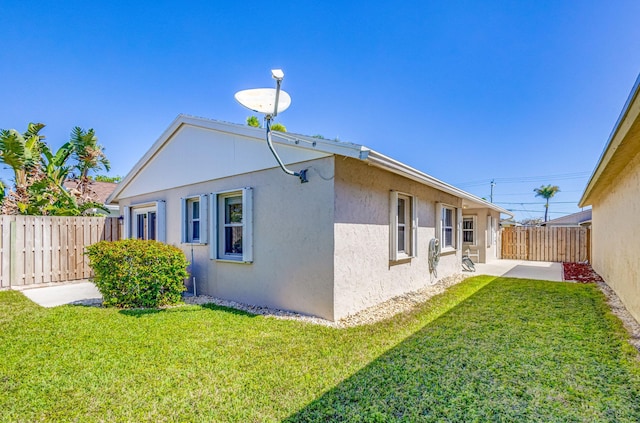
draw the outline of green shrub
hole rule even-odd
[[[126,308],[153,307],[175,304],[181,301],[181,294],[185,289],[184,280],[188,275],[186,270],[188,263],[184,254],[179,248],[155,241],[127,239],[113,242],[102,241],[88,247],[86,253],[90,260],[90,265],[94,272],[94,282],[102,295],[104,305]]]

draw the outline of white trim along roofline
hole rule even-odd
[[[244,136],[258,140],[265,140],[265,130],[261,128],[255,128],[243,125],[219,121],[211,119],[192,116],[180,113],[176,118],[138,162],[134,165],[132,169],[118,185],[106,201],[106,203],[117,202],[119,194],[123,191],[149,161],[151,161],[176,132],[184,125],[203,128],[231,134]],[[367,156],[368,149],[360,145],[317,138],[301,135],[288,133],[284,134],[274,131],[272,139],[275,144],[295,146],[301,148],[307,148],[317,151],[361,159]]]
[[[640,74],[639,74],[631,91],[623,108],[609,137],[606,145],[598,160],[597,164],[593,171],[582,196],[578,203],[578,207],[584,207],[591,204],[590,197],[595,186],[622,142],[625,138],[617,136],[620,131],[624,121],[625,121],[633,103],[637,100],[640,92]]]
[[[486,207],[513,217],[513,213],[507,210],[437,179],[427,174],[391,158],[358,144],[312,137],[298,134],[273,132],[273,142],[277,144],[293,146],[356,159],[364,161],[372,165],[459,197],[470,202],[472,206]],[[265,138],[264,129],[252,127],[182,114],[180,114],[162,134],[142,158],[136,163],[132,169],[118,185],[106,201],[108,203],[117,202],[119,195],[138,174],[156,155],[178,130],[184,125],[214,130],[261,140]]]
[[[365,160],[372,165],[408,178],[471,202],[470,206],[481,207],[486,207],[507,215],[513,218],[514,214],[507,210],[483,199],[453,186],[407,165],[375,151],[371,150]]]

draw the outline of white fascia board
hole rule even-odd
[[[589,198],[600,177],[604,171],[620,145],[625,137],[617,136],[622,125],[625,120],[632,105],[639,97],[640,85],[640,74],[639,74],[631,91],[611,133],[605,147],[589,180],[582,196],[578,203],[578,207],[584,207],[592,204]]]
[[[178,115],[166,130],[161,135],[152,146],[133,167],[131,170],[116,187],[106,201],[108,203],[112,203],[117,204],[119,195],[135,177],[147,162],[149,162],[153,157],[178,129],[182,125],[181,121],[184,115]]]
[[[117,204],[119,195],[139,173],[149,161],[153,160],[156,155],[178,130],[181,126],[186,125],[242,136],[266,142],[266,133],[264,128],[255,128],[244,125],[230,123],[204,118],[180,114],[176,118],[119,184],[109,197],[106,202]],[[286,145],[330,154],[334,154],[361,159],[366,159],[369,149],[361,145],[315,138],[302,135],[287,133],[281,133],[274,131],[272,135],[272,141],[276,144]]]
[[[276,143],[293,146],[304,147],[326,153],[333,154],[360,159],[365,159],[370,151],[367,147],[357,144],[342,142],[310,137],[297,134],[272,132],[272,140]]]
[[[513,218],[515,214],[505,209],[467,192],[448,184],[429,175],[391,158],[372,150],[370,150],[365,161],[373,165],[394,173],[400,175],[450,194],[467,200],[480,207],[486,207],[507,215]]]

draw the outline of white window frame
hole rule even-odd
[[[253,189],[249,187],[239,189],[220,192],[211,194],[211,202],[210,206],[211,214],[211,221],[215,223],[211,225],[210,258],[218,261],[240,263],[253,263]],[[232,197],[241,197],[242,205],[242,223],[237,226],[242,226],[242,254],[227,254],[224,252],[226,243],[225,220],[224,200]]]
[[[463,216],[462,221],[462,235],[463,245],[473,246],[477,246],[477,216],[473,215]],[[472,232],[472,241],[470,242],[465,241],[465,237],[464,236],[465,232]],[[472,229],[465,229],[464,222],[470,220],[472,221]]]
[[[412,195],[391,190],[390,195],[390,216],[389,223],[390,235],[389,239],[390,255],[390,260],[395,261],[413,258],[417,256],[417,230],[418,226],[417,207],[417,198]],[[403,217],[399,216],[399,207],[400,201],[404,201],[404,212]],[[399,245],[401,228],[403,229],[404,235],[404,239],[403,246]]]
[[[124,206],[123,220],[124,232],[123,237],[126,239],[130,238],[135,239],[149,239],[149,234],[153,232],[155,235],[154,240],[161,242],[166,242],[166,203],[163,201],[156,201]],[[140,235],[138,225],[139,216],[143,216],[143,218],[146,222],[143,231],[142,238]],[[151,216],[155,217],[154,221]]]
[[[208,206],[209,204],[207,195],[198,195],[181,199],[182,230],[181,237],[182,243],[201,245],[204,245],[208,243],[208,236],[209,232],[208,227]],[[194,238],[193,233],[193,227],[195,221],[199,222],[199,237]],[[196,202],[199,206],[199,219],[193,219],[193,207]]]
[[[436,209],[437,215],[437,227],[436,229],[442,252],[452,251],[456,251],[462,240],[457,238],[461,236],[461,227],[457,228],[462,225],[462,217],[458,208],[444,203],[436,203],[437,205]],[[444,217],[445,210],[450,210],[452,219],[451,226],[445,226]],[[445,230],[450,228],[452,230],[451,241],[452,245],[446,245],[445,242],[446,239],[445,234]]]

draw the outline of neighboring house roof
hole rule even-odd
[[[107,204],[107,200],[109,196],[113,193],[118,184],[117,183],[96,181],[92,181],[88,184],[91,191],[91,197],[95,202],[103,204]],[[70,191],[76,188],[78,181],[74,179],[69,180],[64,180],[64,188]]]
[[[320,157],[332,155],[339,155],[361,160],[371,165],[408,178],[463,199],[463,206],[471,208],[489,208],[513,217],[513,214],[507,210],[437,179],[429,175],[362,145],[352,143],[316,138],[298,134],[273,132],[273,143],[305,150]],[[117,203],[120,196],[141,172],[158,154],[178,131],[187,126],[207,129],[229,134],[233,136],[241,136],[261,141],[265,139],[265,129],[180,114],[118,185],[107,201],[111,203]],[[273,167],[277,166],[274,158]]]
[[[591,222],[592,216],[592,209],[588,209],[579,212],[564,216],[559,218],[553,219],[541,224],[541,226],[577,226],[582,225],[586,223]]]
[[[503,219],[500,221],[500,225],[503,227],[519,226],[517,225],[519,225],[515,220],[514,218],[506,218],[508,219]]]
[[[597,197],[615,183],[617,175],[623,170],[628,163],[635,158],[640,151],[640,75],[639,75],[609,138],[604,150],[579,202],[579,207],[584,207],[592,204]]]

